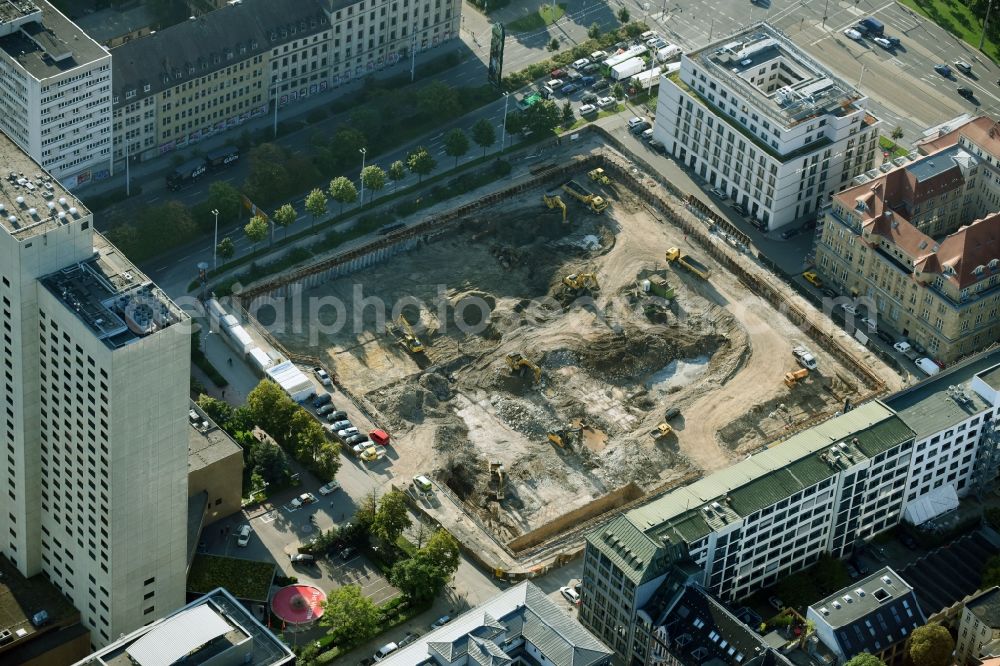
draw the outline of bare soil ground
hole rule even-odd
[[[784,373],[797,368],[790,349],[807,340],[791,323],[717,266],[707,282],[663,260],[668,247],[685,245],[684,233],[659,221],[627,193],[603,192],[614,202],[604,215],[593,215],[571,200],[567,226],[542,206],[539,194],[496,208],[417,249],[360,273],[307,290],[302,296],[342,301],[347,316],[330,305],[313,316],[326,332],[310,329],[278,336],[290,350],[326,356],[343,383],[373,403],[390,422],[399,456],[391,471],[396,477],[431,472],[474,508],[504,538],[520,535],[631,481],[646,489],[696,468],[707,471],[721,468],[807,419],[833,412],[858,389],[852,374],[812,345],[821,368],[793,390],[783,384]],[[411,355],[382,325],[404,311],[427,351]],[[569,299],[561,283],[565,274],[595,272],[601,289]],[[671,303],[648,298],[638,279],[654,273],[664,277],[678,296]],[[504,361],[508,353],[519,353],[541,366],[542,380],[536,384],[530,371],[513,373]],[[669,437],[654,439],[650,434],[670,405],[682,409]],[[498,505],[488,469],[490,462],[502,463],[507,476],[506,498]],[[570,428],[569,447],[555,447],[545,435],[559,428]],[[714,263],[695,249],[694,254],[705,263]]]

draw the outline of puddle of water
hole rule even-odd
[[[666,392],[674,389],[683,387],[693,382],[705,372],[710,357],[706,355],[690,359],[673,361],[650,377],[646,386],[651,390]]]

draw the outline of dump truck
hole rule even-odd
[[[805,368],[802,368],[785,374],[784,381],[785,385],[789,388],[794,388],[798,383],[809,375],[809,370]]]
[[[711,269],[690,255],[683,253],[678,247],[672,247],[666,253],[666,260],[669,262],[676,262],[691,272],[706,280],[711,276]]]
[[[602,213],[608,206],[608,202],[602,197],[591,192],[574,180],[570,180],[562,185],[562,189],[568,194],[588,206],[594,213]]]
[[[553,191],[543,194],[543,201],[549,209],[553,209],[557,208],[561,209],[562,217],[562,221],[564,224],[568,222],[567,212],[567,208],[557,191]]]
[[[658,424],[651,432],[650,430],[650,435],[655,439],[661,439],[670,435],[673,430],[671,426],[665,422]]]

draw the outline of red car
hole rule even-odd
[[[385,430],[379,429],[375,429],[369,433],[369,439],[376,444],[383,446],[388,446],[390,442],[390,435]]]
[[[551,71],[550,74],[552,78],[556,78],[561,79],[565,78],[566,74],[564,70],[560,68],[556,68]]]

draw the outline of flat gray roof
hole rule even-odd
[[[31,21],[22,25],[20,29],[0,38],[0,48],[36,79],[43,80],[110,55],[105,49],[45,0],[32,0],[41,10],[41,22]]]
[[[199,418],[197,423],[189,421],[189,452],[188,463],[189,472],[209,466],[221,460],[242,452],[242,448],[225,432],[216,424],[192,401],[189,408],[198,414]]]
[[[79,27],[97,41],[103,43],[128,34],[134,31],[153,25],[154,19],[148,8],[141,4],[128,9],[115,9],[109,8],[97,11],[77,18],[76,22]]]
[[[900,418],[921,438],[928,436],[968,419],[972,414],[986,410],[990,405],[977,393],[968,386],[973,377],[988,370],[987,375],[995,375],[1000,382],[1000,362],[1000,348],[976,356],[963,363],[958,364],[922,381],[914,386],[884,400],[886,405],[897,412]],[[959,390],[951,389],[956,386]]]
[[[912,592],[912,587],[890,568],[885,567],[852,585],[832,594],[824,599],[813,604],[811,608],[833,628],[845,626],[863,617],[892,600],[903,598]]]
[[[75,264],[39,279],[41,283],[111,349],[118,348],[184,320],[188,317],[154,284],[143,274],[115,247],[96,231],[94,237],[95,258],[83,263]]]
[[[90,215],[90,211],[72,194],[47,172],[4,132],[0,132],[0,227],[19,240],[25,240],[57,228],[63,224]]]
[[[961,154],[969,155],[960,145],[956,144],[948,148],[942,150],[932,156],[920,159],[905,166],[905,170],[914,176],[917,182],[927,181],[958,166],[954,159]]]

